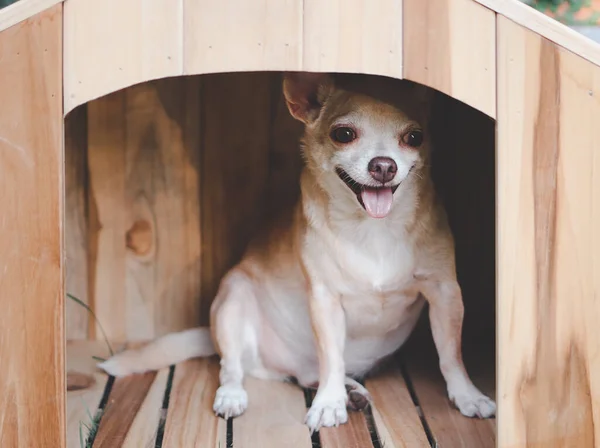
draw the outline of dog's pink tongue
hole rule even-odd
[[[364,188],[361,193],[361,197],[367,212],[372,218],[383,218],[388,215],[392,207],[393,193],[391,188]]]

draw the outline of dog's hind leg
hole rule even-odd
[[[372,397],[366,388],[362,384],[349,377],[345,377],[345,386],[348,393],[348,406],[352,409],[357,411],[365,409],[372,401]]]
[[[371,395],[365,387],[357,381],[347,376],[344,381],[346,389],[348,393],[348,408],[357,411],[365,409],[372,401]],[[318,389],[318,382],[314,382],[307,386],[301,383],[302,386],[310,389]]]
[[[253,368],[258,361],[257,326],[258,314],[256,308],[256,299],[252,284],[245,274],[234,268],[223,280],[216,298],[211,310],[211,324],[213,328],[215,343],[221,356],[220,382],[213,405],[213,409],[216,414],[226,418],[240,416],[247,409],[248,401],[247,394],[243,386],[244,374]]]

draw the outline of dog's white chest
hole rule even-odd
[[[408,312],[418,296],[414,277],[415,259],[412,246],[401,240],[374,237],[370,239],[364,239],[354,244],[346,244],[337,254],[338,277],[333,287],[340,296],[345,313],[348,335],[359,337],[376,337],[384,335],[397,329],[405,319]]]
[[[378,337],[394,331],[407,319],[411,320],[413,307],[418,297],[418,291],[414,288],[410,288],[394,293],[366,295],[342,295],[342,303],[346,318],[347,333],[349,337]]]
[[[368,240],[353,244],[346,245],[340,252],[337,262],[341,275],[344,279],[343,286],[339,286],[341,294],[357,294],[378,295],[398,292],[408,287],[414,281],[413,276],[415,265],[415,259],[413,249],[407,242],[392,239],[388,240],[375,236]]]

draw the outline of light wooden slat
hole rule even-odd
[[[243,0],[183,0],[185,14],[184,35],[184,74],[193,74],[235,71],[271,70],[302,70],[302,16],[303,0],[259,0],[251,2]]]
[[[485,419],[469,418],[462,415],[449,401],[445,382],[436,363],[429,360],[423,364],[416,360],[409,359],[407,363],[407,370],[418,399],[419,404],[435,440],[441,446],[451,448],[471,447],[486,448],[496,447],[496,426],[495,419]]]
[[[80,428],[84,442],[89,434],[88,427],[93,426],[90,416],[94,417],[103,394],[108,379],[107,375],[96,368],[97,361],[94,356],[106,358],[110,355],[105,341],[85,341],[67,341],[67,387],[70,389],[70,376],[75,375],[90,378],[93,382],[87,387],[77,390],[68,390],[67,395],[67,448],[80,447]]]
[[[212,409],[213,402],[218,385],[219,364],[217,358],[195,359],[181,363],[176,366],[169,402],[162,446],[166,448],[186,447],[208,448],[212,447],[221,448],[226,447],[226,424],[224,419],[216,417]]]
[[[88,227],[89,241],[89,263],[88,267],[90,286],[89,302],[102,326],[110,339],[123,341],[127,339],[125,282],[126,264],[126,245],[125,247],[127,210],[125,199],[125,167],[126,143],[125,92],[118,92],[90,103],[88,107],[88,161],[89,183],[88,201],[89,215]],[[101,338],[102,334],[96,324],[90,326],[90,338]]]
[[[0,32],[33,17],[42,12],[64,1],[65,0],[19,0],[19,1],[1,9],[0,10]]]
[[[0,447],[65,446],[65,419],[64,303],[63,204],[64,177],[61,64],[62,34],[62,5],[58,4],[19,24],[0,33],[0,170],[2,181],[0,192],[0,310]]]
[[[140,375],[133,375],[116,379],[113,385],[101,419],[93,445],[94,448],[113,448],[122,445],[149,391],[157,376],[157,372],[150,372]]]
[[[403,21],[402,0],[380,0],[375,8],[369,0],[304,0],[303,70],[310,71],[341,72],[352,72],[383,75],[402,78],[402,59]]]
[[[469,0],[403,0],[405,20],[404,27],[404,78],[432,87],[472,106],[490,116],[495,118],[496,110],[495,83],[496,83],[495,14],[488,9]]]
[[[558,345],[563,347],[567,367],[564,373],[571,376],[571,384],[562,394],[561,407],[571,420],[578,423],[576,431],[571,427],[565,438],[569,438],[577,431],[574,441],[582,446],[589,446],[600,441],[600,359],[597,355],[600,349],[600,333],[597,325],[600,320],[600,238],[597,233],[600,223],[600,137],[598,130],[600,111],[600,68],[589,64],[586,60],[562,49],[560,53],[561,71],[561,122],[558,185],[558,214],[557,227],[560,235],[556,257],[556,272],[561,274],[556,278],[557,297],[561,298],[555,315],[560,317],[556,327]],[[576,141],[571,140],[573,135],[577,137]],[[582,417],[583,408],[587,412]]]
[[[122,448],[155,447],[157,432],[162,412],[162,407],[168,379],[169,375],[169,369],[165,368],[158,372],[147,395],[138,411],[123,443]]]
[[[348,420],[346,424],[331,428],[321,428],[319,433],[322,448],[368,448],[373,447],[373,445],[364,414],[361,412],[348,411]]]
[[[203,322],[208,322],[209,309],[222,277],[241,257],[249,240],[253,235],[267,205],[266,196],[270,133],[269,117],[271,110],[269,73],[230,73],[215,75],[206,75],[202,80],[202,142],[200,183],[202,255],[201,264],[201,302]]]
[[[251,378],[245,378],[245,385],[248,395],[248,408],[243,415],[233,420],[233,446],[252,446],[268,448],[277,448],[284,446],[307,448],[311,448],[311,437],[307,426],[303,422],[306,412],[305,399],[302,389],[294,385],[278,381],[270,381]]]
[[[373,398],[373,404],[372,409],[376,427],[381,444],[387,448],[407,448],[428,447],[429,443],[424,429],[401,372],[398,367],[394,365],[382,372],[375,375],[370,379],[366,381],[366,386]]]
[[[499,417],[499,446],[592,446],[600,437],[600,425],[593,423],[599,418],[600,372],[597,356],[600,345],[597,327],[600,311],[596,297],[600,288],[600,259],[597,232],[600,222],[597,205],[600,201],[598,118],[600,114],[600,69],[507,19],[500,17],[498,22],[499,68],[498,148],[497,153],[498,187],[498,227]]]
[[[87,106],[85,105],[73,111],[65,121],[65,238],[66,260],[66,292],[87,304],[88,300],[88,257],[87,250],[88,244],[87,219]],[[87,339],[90,316],[86,309],[71,299],[66,299],[66,334],[67,340],[80,339]]]
[[[127,206],[126,228],[123,243],[127,245],[126,264],[126,332],[128,341],[151,339],[166,333],[193,327],[199,320],[200,296],[200,203],[199,199],[200,111],[199,81],[197,77],[165,79],[132,87],[126,91],[125,197]]]
[[[64,29],[65,41],[64,69],[65,73],[65,114],[80,104],[137,83],[163,77],[181,75],[183,66],[183,0],[106,0],[100,1],[78,0],[69,0],[65,5],[65,25]]]
[[[597,66],[600,66],[600,45],[571,28],[526,5],[522,1],[508,0],[473,0],[524,27],[593,63]]]

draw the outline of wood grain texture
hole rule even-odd
[[[303,70],[310,71],[341,72],[352,72],[383,75],[401,78],[403,73],[402,69],[403,15],[403,1],[393,0],[379,1],[375,9],[368,0],[304,0],[303,47]]]
[[[88,200],[88,253],[89,303],[110,339],[123,341],[127,340],[126,301],[125,293],[126,271],[126,250],[125,239],[128,209],[125,199],[126,177],[126,123],[125,119],[126,93],[121,91],[92,102],[88,106],[88,167],[89,177]],[[91,339],[103,337],[95,322],[88,328]]]
[[[249,377],[245,379],[245,387],[248,394],[248,408],[243,415],[233,420],[233,446],[252,446],[268,448],[277,448],[283,446],[311,448],[311,440],[308,427],[302,423],[306,413],[305,399],[303,392],[298,386],[283,382],[262,380]]]
[[[498,228],[499,414],[499,446],[592,447],[600,440],[600,428],[594,422],[598,416],[599,378],[600,367],[596,359],[600,344],[597,329],[600,308],[596,299],[600,285],[599,241],[596,235],[600,217],[598,209],[600,186],[598,178],[600,140],[597,136],[597,118],[600,114],[600,69],[509,20],[500,17],[498,24],[499,64],[498,153]]]
[[[200,187],[202,255],[201,264],[201,315],[203,324],[208,322],[209,309],[223,275],[241,258],[247,243],[254,233],[266,207],[270,130],[270,87],[268,73],[231,73],[216,75],[206,75],[202,81],[202,141]]]
[[[65,57],[64,61],[65,83],[65,114],[80,104],[137,83],[164,77],[183,74],[183,0],[108,0],[104,1],[70,0],[65,3]]]
[[[373,446],[364,413],[360,412],[349,411],[347,423],[336,428],[321,428],[319,433],[322,448],[369,448]]]
[[[377,8],[371,8],[366,0],[354,0],[350,3],[337,0],[297,0],[248,2],[233,0],[224,2],[187,0],[143,2],[139,0],[104,1],[69,0],[65,6],[65,113],[90,100],[134,84],[167,76],[249,70],[303,70],[360,72],[402,77],[403,64],[418,72],[404,71],[406,76],[421,75],[419,82],[435,81],[443,87],[448,83],[453,95],[492,116],[495,112],[494,83],[487,78],[494,75],[494,10],[506,15],[600,66],[600,47],[574,31],[513,0],[405,0],[406,25],[405,34],[401,1],[387,0]],[[38,8],[44,8],[57,0],[23,0],[12,7],[16,14],[0,13],[0,29],[14,24]],[[423,73],[422,61],[427,61],[428,73]],[[450,55],[451,66],[446,67],[446,54]],[[402,62],[403,50],[407,60]]]
[[[169,369],[165,368],[157,372],[156,376],[140,408],[135,417],[122,445],[122,448],[128,448],[151,447],[155,446],[158,428],[161,417],[164,411],[162,408],[169,375]]]
[[[0,10],[0,32],[26,20],[34,17],[38,14],[63,2],[65,0],[20,0]]]
[[[133,375],[126,377],[116,379],[113,385],[104,410],[93,445],[94,448],[111,448],[122,445],[157,375],[156,371],[138,375]]]
[[[433,343],[432,346],[420,352],[413,352],[407,361],[407,372],[413,387],[425,419],[438,446],[453,448],[472,447],[491,448],[496,446],[496,419],[484,419],[468,418],[462,415],[449,401],[445,382],[439,370],[433,350]],[[479,368],[485,368],[487,363],[487,374],[493,376],[493,364],[484,357],[485,361],[479,360]],[[478,382],[472,376],[475,385],[479,386]]]
[[[200,121],[199,79],[195,77],[182,79],[172,78],[130,87],[126,93],[125,197],[127,209],[125,243],[127,247],[126,262],[127,269],[125,294],[126,306],[126,332],[128,340],[144,340],[197,325],[199,321],[200,267],[199,137]]]
[[[100,321],[111,339],[132,341],[152,339],[157,336],[197,325],[199,319],[200,265],[199,137],[200,119],[199,82],[197,78],[162,80],[133,87],[92,102],[89,106],[89,205],[90,301]],[[90,336],[101,336],[97,331]]]
[[[226,446],[226,421],[216,417],[212,409],[213,402],[219,382],[219,362],[215,357],[207,359],[195,359],[176,365],[174,378],[170,396],[162,446],[166,448],[184,447],[213,448],[222,448]]]
[[[0,33],[0,99],[0,172],[2,177],[0,231],[0,356],[0,447],[62,447],[65,443],[65,367],[63,228],[62,224],[64,181],[63,171],[62,72],[62,5],[58,4]]]
[[[67,342],[67,384],[69,384],[69,375],[75,374],[88,376],[94,381],[90,386],[79,390],[68,390],[67,395],[67,448],[80,447],[80,430],[84,440],[86,440],[92,423],[90,416],[95,415],[104,391],[108,377],[104,372],[99,371],[96,367],[97,361],[93,356],[105,358],[109,357],[109,352],[104,341],[88,341],[78,340]]]
[[[471,0],[403,0],[405,17],[403,46],[404,56],[404,78],[432,87],[478,109],[491,117],[495,117],[496,109],[495,82],[496,84],[495,13]]]
[[[88,270],[87,195],[87,105],[83,105],[72,112],[65,120],[65,236],[66,262],[66,292],[87,304],[88,300]],[[66,340],[87,339],[90,316],[87,310],[73,300],[66,299]]]
[[[388,369],[374,376],[366,382],[366,386],[373,398],[373,415],[378,434],[382,445],[388,448],[409,448],[428,447],[429,443],[426,435],[404,379],[398,365],[393,365]]]
[[[185,13],[184,24],[184,73],[189,74],[265,70],[302,70],[303,0],[283,0],[279,1],[265,0],[250,2],[242,0],[183,0]]]

